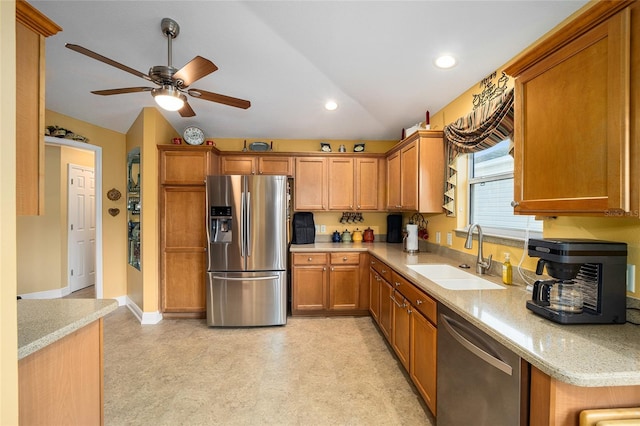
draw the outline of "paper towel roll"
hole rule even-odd
[[[407,224],[407,234],[406,250],[410,252],[413,251],[418,251],[418,225],[412,224]]]

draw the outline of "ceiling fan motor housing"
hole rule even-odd
[[[160,85],[172,85],[176,82],[179,87],[181,84],[181,80],[176,81],[172,79],[173,75],[176,73],[177,69],[171,66],[158,65],[150,68],[149,71],[149,75],[154,82]]]

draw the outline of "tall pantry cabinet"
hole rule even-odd
[[[214,173],[217,160],[211,147],[193,147],[165,145],[159,145],[159,163],[160,188],[159,195],[160,231],[160,255],[161,311],[164,317],[181,317],[204,318],[206,314],[205,292],[206,256],[207,241],[206,236],[205,211],[206,207],[205,176]]]
[[[16,201],[17,215],[40,215],[44,213],[44,139],[45,81],[45,37],[54,35],[63,29],[23,0],[17,0],[16,5],[16,152]]]

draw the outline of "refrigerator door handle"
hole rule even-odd
[[[212,278],[213,279],[229,281],[257,281],[270,280],[279,279],[278,275],[265,276],[257,277],[230,277],[215,275],[213,275]]]
[[[240,235],[241,255],[243,259],[246,257],[245,241],[246,237],[245,235],[246,225],[246,211],[245,213],[246,207],[245,193],[244,190],[241,194],[241,213],[240,217],[241,227]]]
[[[246,252],[247,252],[246,256],[249,257],[252,252],[251,246],[252,242],[251,239],[251,193],[247,191],[246,194],[246,229],[245,227],[246,235]]]

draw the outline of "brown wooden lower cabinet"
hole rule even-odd
[[[292,253],[292,315],[367,315],[369,308],[369,281],[367,253],[353,252],[336,252],[332,253],[317,252],[313,253]]]
[[[19,390],[18,395],[19,425],[100,425],[104,424],[103,399],[103,343],[102,334],[103,320],[99,319],[53,343],[18,361]]]
[[[391,336],[391,343],[393,348],[405,369],[408,371],[410,366],[410,326],[411,328],[410,318],[412,314],[411,306],[407,301],[402,294],[394,290],[391,295],[393,318],[393,322]]]
[[[530,426],[553,426],[578,425],[581,410],[589,409],[612,408],[621,407],[635,407],[640,406],[640,385],[632,386],[584,387],[574,386],[554,379],[531,365],[530,392],[530,415],[529,422]]]
[[[163,186],[161,192],[161,209],[160,213],[161,233],[161,306],[163,315],[170,317],[191,317],[204,318],[206,311],[205,287],[206,267],[206,232],[202,214],[205,210],[205,186],[201,185],[169,186]]]
[[[410,377],[432,413],[436,416],[436,377],[437,357],[436,353],[437,343],[437,327],[417,310],[413,310],[411,314],[410,341],[412,342],[410,353]]]
[[[372,316],[393,349],[401,363],[409,374],[413,382],[432,413],[436,415],[436,397],[437,309],[436,301],[427,295],[376,258],[371,257],[370,279]]]

